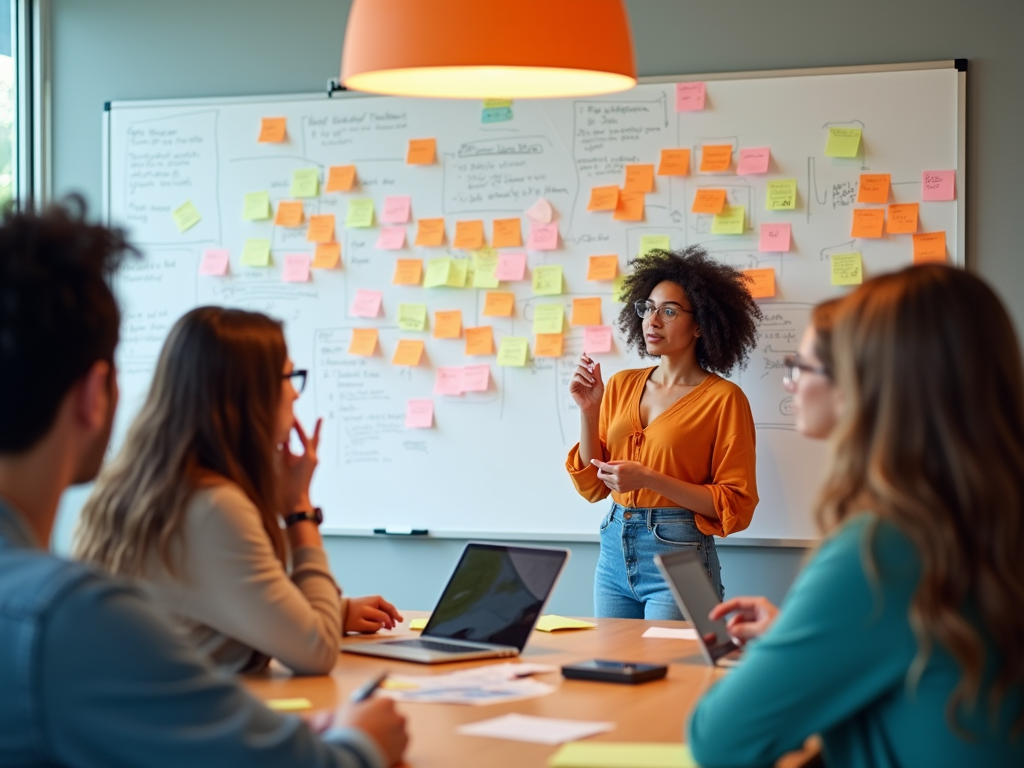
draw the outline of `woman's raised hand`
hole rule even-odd
[[[577,406],[585,413],[593,412],[599,410],[605,389],[601,374],[600,364],[593,360],[584,352],[580,357],[569,388],[570,394]]]
[[[322,419],[318,419],[312,436],[308,436],[297,418],[293,425],[303,447],[302,453],[292,453],[287,441],[281,445],[283,473],[282,481],[286,512],[308,510],[312,508],[309,496],[309,489],[313,473],[318,461],[317,455]]]

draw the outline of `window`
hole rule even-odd
[[[17,29],[15,18],[16,0],[0,0],[0,203],[4,203],[13,196],[16,188],[15,170],[16,146],[17,91],[16,84],[17,78],[15,34]]]

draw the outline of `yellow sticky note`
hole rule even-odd
[[[797,184],[796,179],[768,181],[766,185],[765,209],[770,211],[781,210],[796,210]]]
[[[533,330],[534,334],[561,334],[563,330],[564,318],[564,307],[560,304],[547,304],[534,306]]]
[[[508,108],[512,106],[514,100],[499,98],[488,98],[483,100],[483,109],[493,109]]]
[[[278,205],[277,212],[275,217],[274,224],[278,226],[291,227],[296,227],[302,224],[304,217],[304,204],[300,201],[281,201]]]
[[[640,192],[630,192],[620,191],[617,204],[613,216],[613,220],[628,221],[642,221],[644,217],[645,195]]]
[[[671,176],[685,176],[689,173],[690,153],[690,149],[662,149],[658,171],[658,175]]]
[[[369,357],[374,355],[378,341],[378,330],[375,328],[354,328],[348,352],[349,355]]]
[[[539,631],[550,632],[559,630],[574,629],[586,629],[598,626],[593,623],[581,620],[555,615],[543,615],[538,620],[535,629]]]
[[[356,167],[353,165],[346,165],[342,166],[329,166],[328,174],[325,192],[341,192],[350,191],[354,185],[356,173]]]
[[[894,204],[888,206],[887,227],[887,232],[891,234],[906,233],[915,233],[918,227],[919,203],[911,203],[909,204]]]
[[[618,303],[624,303],[626,295],[624,282],[625,284],[626,275],[621,274],[613,281],[613,302]]]
[[[857,203],[887,203],[889,194],[890,184],[890,174],[861,174],[858,188]]]
[[[246,193],[244,201],[243,220],[262,220],[269,219],[272,215],[272,210],[269,195],[267,192]]]
[[[314,706],[308,698],[281,698],[279,699],[270,699],[265,702],[267,707],[275,711],[282,712],[290,712],[310,709]]]
[[[370,198],[358,198],[349,201],[347,211],[345,225],[348,228],[368,228],[373,226],[374,222],[374,201]]]
[[[719,189],[703,188],[696,191],[692,207],[690,212],[705,214],[718,214],[724,209],[727,194],[725,189]]]
[[[316,197],[319,193],[319,169],[315,168],[294,169],[290,192],[290,196],[298,198],[303,198]]]
[[[438,247],[442,245],[444,241],[445,231],[443,218],[434,218],[432,219],[422,219],[418,220],[418,224],[417,235],[415,241],[415,246],[428,247]]]
[[[564,744],[552,755],[547,764],[548,768],[698,768],[686,744],[672,743],[607,742],[576,741]]]
[[[333,269],[340,263],[341,247],[340,243],[332,242],[334,243],[323,243],[316,246],[313,262],[311,266],[314,269]]]
[[[515,294],[511,292],[500,292],[492,291],[485,294],[485,303],[483,313],[484,316],[503,317],[511,316],[513,312],[515,301]]]
[[[725,206],[720,214],[715,214],[712,221],[711,234],[730,235],[740,235],[744,234],[745,228],[745,206]]]
[[[654,191],[654,166],[651,164],[627,164],[625,167],[625,181],[623,187],[624,192],[636,192],[645,193]]]
[[[532,286],[534,295],[561,295],[562,291],[562,282],[563,274],[561,265],[543,265],[535,268],[533,272]]]
[[[536,334],[534,356],[537,358],[558,358],[562,356],[564,349],[564,336],[560,333],[552,333],[550,334]]]
[[[420,631],[424,629],[429,621],[429,617],[424,618],[417,618],[411,620],[409,626],[410,630],[418,630]]]
[[[468,356],[486,356],[494,354],[494,347],[492,326],[480,326],[465,329],[466,342],[464,354]]]
[[[285,117],[265,117],[261,119],[261,126],[258,138],[258,143],[279,143],[284,141],[286,137],[286,123],[287,121]]]
[[[731,166],[733,149],[732,145],[727,144],[725,145],[703,145],[701,149],[701,162],[699,170],[703,173],[723,172],[727,172]]]
[[[587,278],[588,281],[601,281],[614,280],[616,276],[618,268],[618,255],[604,255],[602,256],[592,256],[589,258]]]
[[[482,220],[464,220],[456,222],[455,237],[453,247],[459,249],[472,250],[481,249],[484,245],[484,226]]]
[[[392,365],[401,366],[415,367],[419,365],[422,355],[424,347],[424,341],[420,339],[399,339],[392,361]]]
[[[858,238],[882,238],[883,230],[885,219],[885,209],[854,209],[851,236]]]
[[[496,288],[500,285],[496,274],[499,258],[497,252],[492,249],[487,248],[472,252],[473,266],[473,287],[480,288]]]
[[[461,310],[446,310],[444,311],[435,311],[434,316],[434,324],[433,337],[438,339],[447,338],[460,338],[462,334],[462,315]]]
[[[765,298],[774,297],[776,292],[775,283],[775,272],[774,268],[744,269],[743,274],[749,278],[747,286],[752,298]]]
[[[398,307],[398,325],[401,330],[412,331],[422,331],[426,329],[427,313],[427,306],[423,304],[400,303]]]
[[[617,206],[619,195],[619,189],[616,185],[609,186],[593,187],[591,193],[587,208],[588,211],[614,211]]]
[[[858,156],[862,134],[862,128],[830,127],[825,151],[825,155],[829,157],[846,158],[853,158]]]
[[[946,243],[945,230],[935,232],[913,234],[913,259],[915,263],[930,262],[946,262]]]
[[[505,336],[501,341],[496,362],[500,366],[522,367],[526,365],[528,354],[528,339],[525,337],[513,337]]]
[[[857,285],[863,282],[862,260],[859,252],[840,254],[834,254],[830,257],[831,263],[831,285]]]
[[[247,239],[244,244],[241,259],[241,264],[248,266],[256,266],[263,267],[270,266],[270,241],[267,239]]]
[[[447,286],[451,273],[451,266],[453,260],[449,257],[430,259],[427,263],[426,275],[424,282],[425,287],[430,288]]]
[[[571,325],[576,326],[586,326],[601,325],[601,312],[602,300],[598,297],[591,298],[581,298],[573,299],[571,321]]]
[[[201,221],[201,215],[190,200],[184,203],[172,212],[172,217],[179,232],[183,233]]]
[[[393,284],[400,285],[419,285],[422,277],[423,263],[421,259],[398,259],[396,262],[396,267],[393,279]],[[448,279],[446,274],[443,283]]]
[[[519,247],[522,245],[521,232],[521,221],[519,217],[514,218],[500,219],[493,220],[492,227],[493,231],[492,238],[492,248],[515,247]]]
[[[671,238],[667,235],[641,235],[639,251],[638,255],[642,257],[653,250],[663,250],[668,251],[671,247]]]
[[[448,287],[462,288],[466,287],[469,270],[469,260],[465,259],[453,259],[451,261],[449,276],[447,283]]]
[[[436,151],[436,140],[432,138],[427,139],[413,139],[409,140],[406,160],[407,164],[414,165],[427,165],[435,163]]]
[[[335,229],[335,214],[322,214],[309,216],[309,225],[307,231],[307,240],[311,242],[327,243],[334,241]]]

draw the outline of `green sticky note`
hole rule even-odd
[[[561,265],[545,265],[536,267],[533,272],[533,293],[536,295],[562,295],[562,282],[563,274]]]
[[[265,192],[255,192],[245,194],[245,199],[243,215],[243,220],[263,220],[271,218],[272,212],[269,193]]]
[[[428,260],[424,280],[424,287],[429,288],[443,287],[448,285],[451,272],[452,257],[443,257]]]
[[[466,287],[470,264],[469,259],[457,259],[453,258],[451,261],[451,266],[447,284],[449,287],[462,288]]]
[[[499,281],[496,275],[498,263],[498,252],[491,248],[477,250],[472,253],[473,265],[473,275],[472,286],[478,288],[499,288]]]
[[[346,215],[345,226],[348,228],[365,228],[372,227],[374,223],[374,204],[372,198],[357,198],[349,201]]]
[[[624,274],[619,274],[615,279],[613,283],[613,302],[618,303],[625,303],[624,282],[627,276]]]
[[[767,181],[765,203],[765,209],[770,211],[779,210],[795,210],[797,192],[796,179],[788,179],[784,180]]]
[[[252,266],[265,267],[270,266],[270,243],[269,239],[247,239],[244,244],[241,259],[241,264],[248,266]]]
[[[192,202],[188,200],[172,212],[172,217],[177,228],[182,233],[196,225],[202,218]]]
[[[398,325],[401,330],[414,331],[422,331],[426,329],[427,315],[427,306],[424,304],[413,304],[401,303],[398,308]]]
[[[687,745],[668,743],[641,743],[576,741],[565,744],[549,758],[548,768],[698,768]]]
[[[503,337],[500,344],[497,359],[497,365],[502,366],[522,367],[526,365],[528,353],[528,339],[525,337]]]
[[[293,177],[290,189],[290,196],[298,198],[303,198],[316,197],[319,193],[319,168],[307,168],[305,169],[298,169],[293,172]]]
[[[850,158],[858,157],[862,135],[862,128],[830,127],[825,153],[827,157]]]
[[[831,265],[831,285],[857,285],[863,282],[862,258],[860,252],[851,252],[853,253],[834,254],[830,257]]]
[[[663,250],[668,251],[671,247],[671,238],[667,235],[642,235],[640,241],[640,246],[638,255],[641,257],[654,250]]]
[[[745,206],[724,206],[722,212],[713,216],[711,231],[712,234],[726,235],[740,235],[744,234],[745,228]]]
[[[559,334],[563,332],[564,312],[564,307],[560,304],[536,305],[534,311],[533,330],[534,334]]]

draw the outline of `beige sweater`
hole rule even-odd
[[[213,660],[218,667],[232,672],[253,671],[264,668],[272,657],[299,674],[326,674],[333,668],[339,652],[345,606],[322,549],[301,546],[291,553],[292,566],[290,575],[275,556],[271,542],[264,529],[258,509],[236,484],[227,483],[196,491],[190,499],[180,542],[172,548],[178,576],[170,576],[154,552],[141,585],[149,595],[175,618],[182,633]]]

